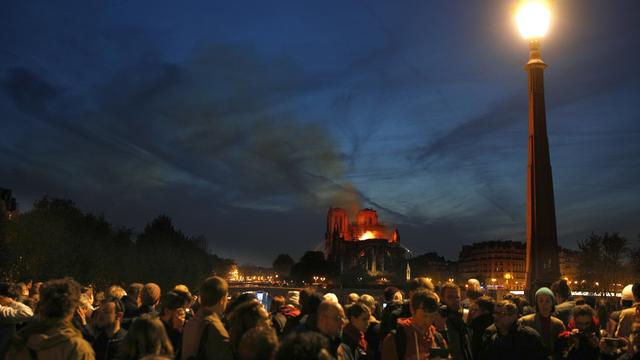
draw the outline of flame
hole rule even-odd
[[[366,232],[362,234],[359,238],[359,240],[362,240],[373,239],[377,236],[371,231],[366,231]]]

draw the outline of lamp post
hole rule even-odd
[[[547,66],[541,58],[540,49],[540,39],[544,36],[548,29],[550,21],[550,10],[548,1],[538,0],[526,0],[521,2],[516,18],[520,32],[529,43],[529,60],[524,68],[528,75],[528,93],[529,105],[527,191],[526,209],[527,225],[526,232],[527,236],[526,259],[526,293],[530,295],[542,286],[548,286],[560,277],[558,254],[554,196],[546,123],[546,115],[544,93],[544,70]]]

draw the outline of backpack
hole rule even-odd
[[[405,331],[401,328],[398,328],[390,331],[390,333],[394,335],[394,337],[396,348],[396,352],[398,360],[404,360],[406,353],[407,339]],[[435,336],[435,341],[440,349],[434,349],[434,351],[438,351],[438,356],[447,358],[448,354],[448,350],[446,348],[446,343],[444,339],[440,333],[436,331]]]

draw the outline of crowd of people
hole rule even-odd
[[[538,288],[531,304],[524,297],[508,294],[498,301],[486,295],[477,280],[470,279],[463,289],[450,282],[436,287],[426,278],[412,279],[403,290],[393,287],[386,288],[381,299],[368,294],[352,293],[340,300],[334,293],[323,293],[314,288],[306,288],[270,298],[269,307],[252,292],[231,295],[225,279],[214,276],[206,279],[194,294],[183,284],[163,293],[157,283],[131,284],[125,288],[115,285],[101,291],[81,285],[69,278],[52,280],[42,283],[27,281],[18,284],[0,283],[0,359],[172,359],[267,360],[338,359],[342,360],[511,359],[640,359],[640,283],[626,286],[618,304],[586,298],[573,298],[567,281],[559,280],[550,287]]]

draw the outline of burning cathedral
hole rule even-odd
[[[402,282],[410,276],[407,261],[408,250],[399,244],[399,234],[397,228],[392,229],[383,223],[379,222],[377,212],[372,209],[362,209],[357,213],[355,221],[351,221],[344,209],[331,207],[328,212],[325,239],[325,255],[328,260],[337,263],[342,280],[346,282],[355,281],[360,282],[397,283]]]

